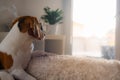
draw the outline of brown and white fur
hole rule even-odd
[[[12,28],[8,34],[2,42],[1,41],[0,48],[0,61],[1,65],[4,69],[5,70],[7,71],[16,78],[20,80],[36,80],[36,79],[25,72],[24,70],[26,67],[30,59],[31,55],[30,52],[31,54],[32,48],[32,41],[35,39],[39,39],[39,40],[43,39],[44,35],[43,31],[41,29],[42,26],[41,26],[36,18],[31,16],[24,16],[17,18],[14,22],[13,21]]]

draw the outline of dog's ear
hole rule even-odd
[[[18,23],[18,27],[20,31],[21,32],[25,33],[28,29],[29,28],[28,25],[29,25],[27,20],[26,19],[30,16],[21,16],[23,17],[19,17],[14,20],[10,26],[11,29],[15,24],[17,21]]]
[[[32,26],[32,22],[30,18],[26,17],[23,17],[19,18],[18,22],[19,20],[18,27],[21,33],[22,32],[24,33],[28,31],[30,25],[31,26]]]
[[[11,28],[16,24],[14,23],[18,22],[18,27],[21,33],[22,32],[24,33],[27,32],[29,28],[35,28],[33,27],[34,23],[34,19],[36,18],[29,16],[21,16],[23,17],[18,17],[18,18],[14,20],[10,27]]]

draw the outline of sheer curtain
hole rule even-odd
[[[117,11],[116,18],[116,40],[115,49],[116,55],[116,59],[120,60],[120,0],[117,0],[117,8],[116,13]]]
[[[72,10],[73,6],[72,3],[73,5],[73,0],[62,0],[63,4],[64,17],[63,26],[63,30],[62,28],[63,32],[63,35],[67,36],[66,37],[65,50],[65,54],[72,54],[72,46],[75,46],[73,45],[72,44],[72,34],[73,36],[72,31],[73,31],[72,22],[72,12],[73,8]],[[116,36],[115,42],[115,46],[116,58],[119,59],[120,59],[120,34],[119,36],[120,32],[120,0],[117,0],[117,19],[116,23],[117,21],[116,27],[117,25],[116,29],[115,33],[116,31],[115,38]],[[108,2],[109,4],[109,1]]]
[[[63,27],[64,25],[63,30],[63,36],[64,34],[66,38],[64,39],[66,39],[65,46],[65,54],[67,54],[71,55],[72,53],[72,0],[63,0],[63,6],[64,16]]]

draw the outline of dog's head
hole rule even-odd
[[[18,22],[18,27],[20,32],[25,33],[27,32],[29,35],[40,40],[43,39],[43,38],[45,35],[43,31],[43,30],[42,26],[40,22],[38,22],[37,18],[32,16],[24,16],[20,17],[13,21],[12,25],[11,26],[12,28],[15,24],[16,23]]]

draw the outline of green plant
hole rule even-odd
[[[52,8],[46,7],[45,6],[44,10],[46,14],[41,16],[41,19],[45,21],[45,22],[51,24],[49,25],[53,25],[57,23],[61,23],[61,22],[63,18],[63,11],[59,9],[53,10],[50,9]]]

